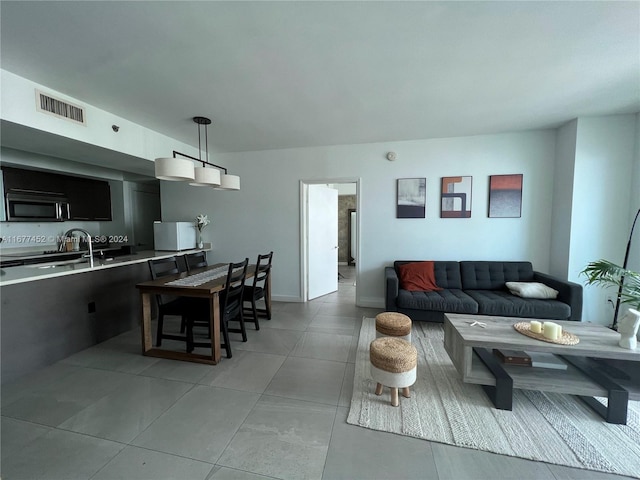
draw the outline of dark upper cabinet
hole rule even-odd
[[[112,220],[110,187],[107,181],[92,180],[76,177],[67,177],[66,186],[66,190],[69,206],[69,216],[70,220],[85,220],[108,221]]]
[[[99,221],[112,220],[111,199],[110,184],[105,181],[100,181],[96,186],[94,193],[94,219]]]
[[[46,172],[26,170],[22,169],[7,167],[2,168],[3,173],[4,193],[10,192],[21,193],[38,193],[59,196],[65,196],[65,176]]]
[[[4,192],[36,192],[65,197],[69,205],[70,220],[112,221],[110,185],[107,181],[97,180],[46,172],[6,167],[2,167],[3,174]]]

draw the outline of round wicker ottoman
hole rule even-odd
[[[382,337],[372,341],[370,345],[370,370],[373,380],[377,382],[375,394],[380,396],[384,385],[391,388],[391,405],[399,407],[398,388],[402,389],[402,394],[406,399],[410,397],[409,387],[415,383],[417,367],[417,349],[409,342],[400,338],[390,337]]]
[[[403,339],[411,342],[411,329],[412,323],[410,317],[401,313],[395,312],[384,312],[376,315],[376,338],[386,337],[394,337]]]

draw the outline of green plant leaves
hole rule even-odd
[[[607,260],[601,259],[597,261],[589,263],[587,267],[580,274],[587,277],[586,285],[610,286],[614,286],[620,289],[620,299],[621,303],[628,303],[636,308],[640,308],[640,273],[625,269]]]

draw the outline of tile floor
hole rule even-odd
[[[272,321],[262,321],[259,333],[250,329],[248,342],[232,341],[233,357],[211,366],[143,357],[139,353],[139,332],[129,332],[86,350],[2,388],[1,475],[4,480],[64,479],[125,480],[305,478],[312,479],[524,479],[617,479],[621,477],[539,463],[364,429],[346,424],[354,373],[355,350],[362,316],[374,316],[379,310],[356,307],[353,268],[340,268],[343,275],[337,292],[305,304],[275,303]]]

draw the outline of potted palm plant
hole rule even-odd
[[[606,260],[599,260],[595,262],[591,262],[581,273],[587,276],[587,285],[616,286],[618,289],[613,320],[612,329],[617,329],[617,320],[621,303],[630,303],[632,313],[640,315],[637,310],[640,310],[640,274],[627,269],[630,254],[633,235],[636,224],[640,215],[640,207],[636,213],[632,223],[622,267]]]
[[[640,308],[640,273],[619,266],[610,261],[601,259],[590,263],[581,273],[587,276],[587,285],[614,286],[620,289],[620,299],[621,303],[628,303],[635,308]]]
[[[609,286],[613,286],[618,289],[616,306],[612,328],[616,328],[617,324],[618,304],[628,304],[633,309],[640,310],[640,273],[619,266],[610,261],[602,259],[591,263],[580,273],[587,277],[586,285],[596,285],[605,287]]]

